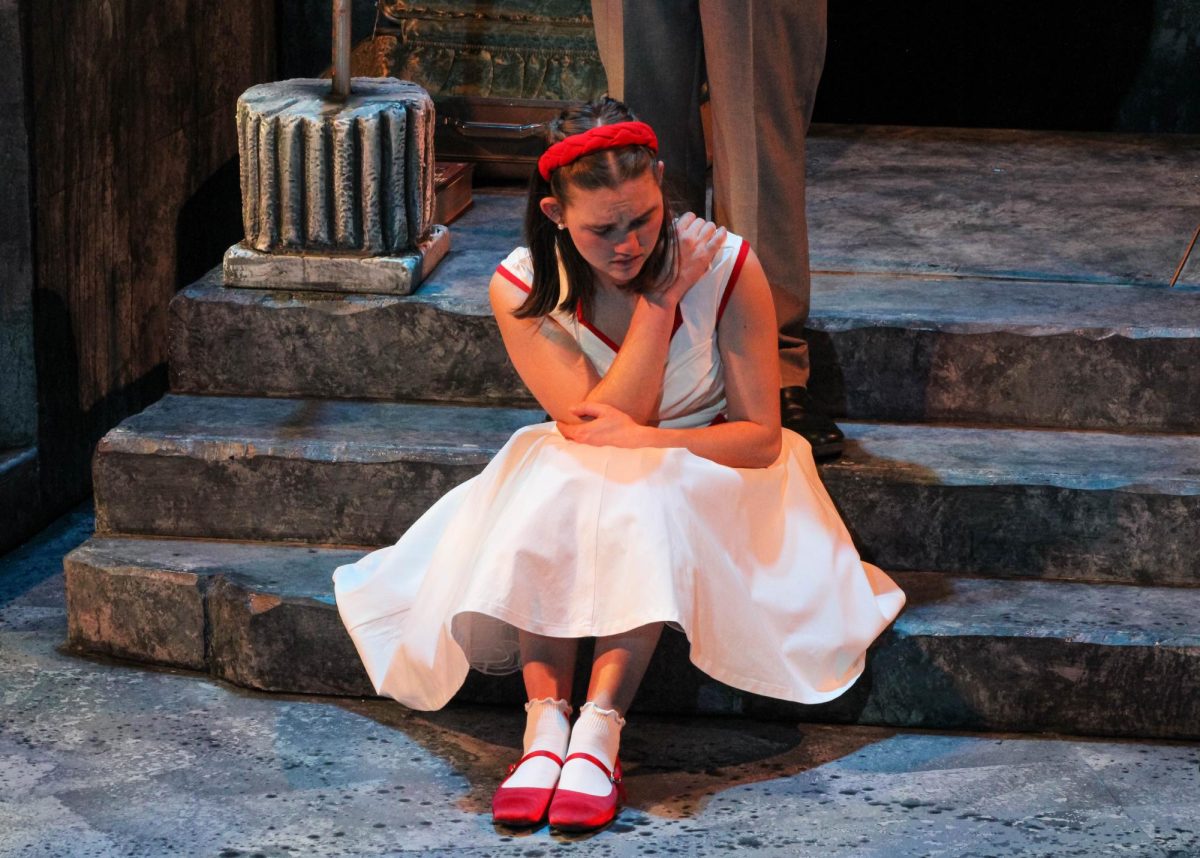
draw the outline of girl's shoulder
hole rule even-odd
[[[524,291],[528,293],[532,287],[533,279],[533,269],[531,253],[527,247],[517,247],[503,260],[498,265],[496,273],[502,276]]]
[[[736,234],[728,233],[723,244],[716,253],[707,271],[685,295],[680,305],[681,322],[689,332],[685,338],[696,342],[705,341],[712,336],[719,324],[735,288],[749,249],[749,244]]]
[[[727,233],[726,239],[715,255],[706,274],[688,293],[694,302],[707,304],[711,303],[714,310],[718,304],[723,305],[736,282],[749,250],[749,245],[743,238],[733,233]]]
[[[749,249],[748,243],[740,236],[732,232],[727,232],[725,241],[722,246],[717,252],[710,267],[710,272],[725,273],[731,272],[735,265],[739,267]]]

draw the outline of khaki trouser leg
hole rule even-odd
[[[805,204],[805,139],[824,60],[826,36],[826,0],[700,0],[714,133],[714,207],[717,220],[750,241],[761,260],[772,287],[779,324],[782,385],[806,385],[809,373],[807,345],[802,338],[809,308],[810,279],[808,237]]]

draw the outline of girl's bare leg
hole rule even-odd
[[[587,697],[588,701],[603,709],[615,709],[622,717],[632,702],[661,634],[663,623],[654,623],[620,634],[596,639],[592,668]]]
[[[526,707],[527,718],[523,741],[523,755],[536,751],[548,751],[561,760],[566,754],[570,728],[569,716],[571,711],[569,704],[578,640],[548,637],[520,631],[519,640],[523,676],[529,701]],[[500,791],[510,788],[552,789],[559,778],[559,765],[545,756],[535,756],[523,763],[505,782]]]
[[[661,633],[662,623],[655,623],[620,634],[597,639],[587,699],[571,732],[568,754],[583,753],[597,758],[612,772],[617,760],[621,729],[624,723],[623,714],[632,703]],[[576,759],[566,763],[559,781],[558,789],[596,796],[609,796],[613,786],[601,769],[586,759]]]
[[[523,676],[528,698],[532,700],[551,698],[569,701],[575,667],[578,639],[542,636],[521,630],[519,634],[519,642]]]

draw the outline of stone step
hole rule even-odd
[[[783,704],[722,686],[690,666],[683,635],[666,633],[636,704],[641,711],[750,714],[924,728],[1037,731],[1170,738],[1200,737],[1200,589],[985,579],[919,572],[897,575],[910,604],[870,652],[866,675],[841,699],[818,706]],[[281,692],[366,695],[373,693],[332,602],[331,570],[362,552],[343,549],[186,540],[95,537],[70,554],[65,561],[70,645],[79,650],[207,672],[245,687]],[[472,676],[458,698],[466,701],[519,703],[523,698],[519,679]]]
[[[98,445],[93,466],[97,532],[372,545],[391,543],[444,492],[479,472],[518,427],[541,421],[543,412],[515,409],[335,401],[169,395],[110,431]]]
[[[1200,431],[1200,290],[1081,284],[857,274],[814,276],[808,336],[812,353],[812,393],[835,415],[855,419],[940,422],[990,422],[1018,426],[1109,429],[1117,431]],[[506,356],[486,300],[486,283],[502,254],[453,251],[419,292],[412,297],[350,296],[333,299],[310,293],[279,293],[222,287],[216,273],[180,293],[172,303],[171,383],[176,392],[519,404],[534,403]]]
[[[392,400],[428,400],[502,404],[534,404],[508,360],[488,305],[486,289],[495,267],[520,241],[521,196],[515,193],[477,192],[471,209],[452,225],[452,249],[413,296],[347,295],[225,288],[218,269],[179,293],[170,304],[170,367],[172,391],[186,393]]]
[[[1200,262],[1187,267],[1176,290],[1160,288],[1168,281],[1200,216],[1200,148],[1183,136],[1140,137],[951,129],[844,128],[826,125],[809,138],[809,212],[814,278],[810,336],[814,351],[813,391],[837,414],[853,419],[960,422],[1133,431],[1197,431],[1200,427]],[[183,291],[172,304],[171,371],[174,391],[196,393],[530,404],[531,400],[506,358],[487,305],[485,287],[498,261],[520,242],[522,192],[476,189],[474,208],[452,226],[454,249],[415,296],[334,298],[313,294],[224,290],[216,273]]]
[[[1154,584],[1200,584],[1200,527],[1200,436],[1120,434],[847,422],[847,454],[822,468],[823,478],[867,558],[886,568]],[[388,544],[449,488],[479,471],[516,428],[542,420],[541,410],[383,403],[170,395],[112,431],[100,442],[94,465],[98,533],[372,545]]]
[[[1116,284],[888,274],[815,274],[808,334],[812,353],[812,391],[830,413],[852,419],[945,422],[994,422],[1006,425],[1158,432],[1200,431],[1200,288],[1167,289]],[[485,297],[488,278],[517,238],[507,230],[455,223],[455,248],[414,296],[337,296],[224,288],[216,272],[178,295],[172,303],[172,383],[174,391],[246,396],[258,395],[533,404],[506,355]],[[469,218],[517,216],[518,198],[481,194]]]
[[[1075,431],[868,423],[845,423],[850,450],[842,458],[822,470],[823,479],[847,521],[864,556],[887,568],[1147,584],[1192,585],[1200,583],[1200,435],[1140,435]]]
[[[993,279],[866,274],[814,275],[808,338],[813,368],[810,390],[832,415],[902,422],[957,422],[1122,431],[1200,432],[1200,290],[1057,282],[1024,282]]]

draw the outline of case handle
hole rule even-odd
[[[544,131],[546,123],[517,124],[464,121],[456,118],[443,116],[441,120],[443,124],[451,126],[460,134],[465,137],[516,139],[522,139],[538,135]]]

